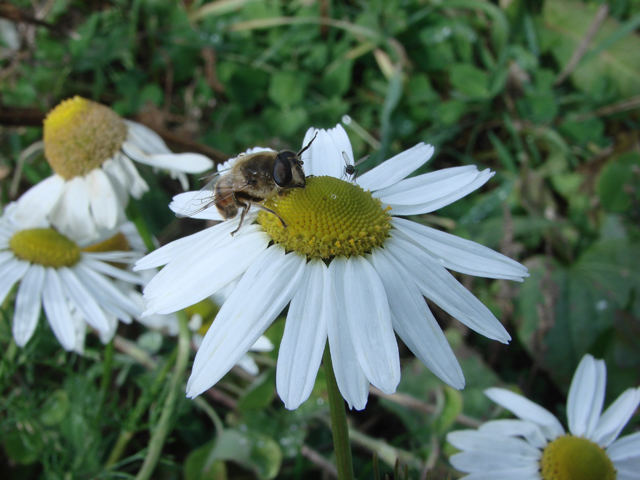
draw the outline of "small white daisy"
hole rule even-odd
[[[0,220],[0,300],[4,301],[14,285],[18,283],[13,320],[13,335],[17,346],[24,346],[32,337],[40,315],[41,304],[55,336],[64,348],[81,352],[84,341],[85,322],[97,330],[104,342],[112,336],[118,319],[127,323],[141,313],[138,305],[130,299],[125,285],[132,287],[143,283],[140,275],[113,265],[113,263],[129,265],[141,256],[141,251],[132,250],[126,234],[121,232],[100,243],[84,247],[58,232],[45,223],[35,226],[31,223],[27,228],[16,224],[11,214],[16,204],[10,204]]]
[[[143,290],[148,306],[147,313],[175,311],[205,298],[239,278],[238,284],[226,300],[197,353],[186,393],[192,398],[215,384],[240,358],[288,304],[287,318],[277,364],[277,391],[288,409],[297,408],[311,393],[327,339],[340,392],[351,407],[365,408],[370,383],[386,393],[394,392],[400,379],[399,353],[394,333],[437,375],[455,388],[464,387],[464,378],[458,362],[423,297],[428,298],[475,331],[506,344],[511,337],[493,314],[449,273],[447,269],[480,276],[521,281],[528,274],[525,266],[478,244],[396,216],[428,213],[447,205],[480,187],[493,175],[489,170],[480,171],[474,166],[456,167],[405,178],[429,160],[434,150],[431,145],[419,144],[356,178],[358,185],[345,180],[345,158],[353,165],[352,147],[342,126],[329,130],[309,129],[302,145],[306,145],[318,134],[302,157],[307,178],[306,188],[296,188],[267,200],[264,205],[279,215],[263,211],[248,214],[242,227],[234,236],[229,235],[238,227],[239,216],[162,247],[138,262],[135,268],[144,269],[166,265]],[[195,199],[206,199],[206,193],[180,194],[173,203],[173,210],[188,215]],[[222,219],[214,206],[196,214],[198,218]]]
[[[447,440],[461,451],[450,458],[452,465],[459,470],[471,474],[462,478],[469,480],[499,480],[503,479],[536,480],[640,480],[640,432],[617,438],[640,403],[640,388],[630,388],[624,392],[602,413],[605,395],[606,373],[604,360],[596,360],[590,355],[585,355],[578,366],[571,383],[567,400],[568,434],[555,416],[544,408],[522,396],[505,389],[491,388],[485,392],[489,398],[517,416],[521,420],[505,419],[486,422],[477,430],[465,430],[448,433]]]
[[[200,173],[212,167],[213,163],[205,156],[193,153],[173,154],[157,134],[143,125],[123,119],[108,107],[77,96],[60,103],[48,114],[44,122],[44,155],[55,173],[31,188],[18,201],[14,214],[19,223],[45,218],[60,232],[81,241],[90,241],[113,229],[125,219],[124,211],[130,195],[138,199],[149,187],[137,171],[132,160],[155,167],[168,170],[180,179],[183,187],[187,186],[186,173]]]

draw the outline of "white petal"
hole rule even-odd
[[[244,354],[236,364],[236,365],[244,370],[251,375],[255,376],[259,373],[259,369],[257,364],[249,354]]]
[[[204,187],[202,190],[185,192],[175,195],[169,205],[170,209],[179,216],[199,219],[216,220],[220,221],[224,220],[213,202],[214,198],[213,190]]]
[[[170,153],[170,151],[163,140],[156,132],[142,124],[128,120],[125,120],[128,130],[129,137],[128,140],[136,145],[141,149],[148,153]]]
[[[393,261],[383,249],[375,249],[371,257],[373,264],[383,282],[391,311],[391,316],[394,329],[407,346],[433,373],[452,386],[459,389],[463,388],[465,383],[464,376],[456,358],[443,333],[415,284],[407,279],[410,277],[399,263]]]
[[[556,417],[547,410],[524,397],[508,390],[497,388],[490,388],[485,390],[485,394],[494,402],[508,410],[521,419],[533,422],[539,426],[546,437],[551,440],[564,434],[564,429]]]
[[[166,266],[151,280],[144,290],[144,294],[148,307],[146,313],[171,313],[196,303],[219,290],[242,274],[268,246],[269,237],[256,227],[249,225],[241,229],[235,236],[220,234],[208,237],[213,241],[207,242],[207,238],[199,238],[191,244],[191,248]],[[231,224],[235,222],[224,222],[220,225]]]
[[[23,227],[28,227],[38,225],[41,221],[45,219],[62,194],[65,184],[65,180],[58,175],[54,174],[38,183],[21,195],[19,199],[15,202],[16,208],[12,211],[11,218]]]
[[[538,461],[529,456],[513,455],[507,455],[496,449],[489,451],[467,451],[453,455],[449,459],[451,464],[457,469],[466,472],[471,472],[486,473],[491,472],[496,473],[502,471],[512,472],[513,470],[520,471],[523,469],[531,475],[539,469]],[[510,478],[520,480],[528,477],[507,477]],[[540,478],[536,476],[529,478]]]
[[[377,273],[371,264],[362,257],[355,256],[347,260],[343,287],[345,292],[346,304],[346,317],[352,338],[352,342],[362,369],[371,384],[388,394],[394,393],[400,380],[400,369],[398,348],[391,321],[389,306],[384,287]]]
[[[40,265],[30,265],[21,282],[17,294],[14,318],[13,323],[13,335],[17,345],[23,347],[31,338],[36,327],[40,312],[42,291],[45,277],[45,269]]]
[[[109,324],[102,310],[97,303],[93,296],[78,279],[71,269],[67,268],[60,268],[58,271],[64,289],[68,297],[76,307],[78,311],[90,325],[100,332],[107,332],[109,329]]]
[[[90,268],[83,262],[81,262],[73,267],[73,271],[102,308],[124,321],[128,321],[131,316],[138,317],[141,313],[138,306],[135,302],[116,287],[113,282]]]
[[[115,228],[118,218],[120,209],[125,207],[120,205],[120,201],[106,173],[100,167],[90,172],[87,176],[87,182],[89,190],[89,195],[91,212],[98,226],[104,229],[111,229]]]
[[[351,301],[350,296],[346,296],[345,281],[345,270],[347,260],[343,257],[336,257],[330,262],[329,269],[328,281],[324,287],[329,289],[330,293],[335,299],[333,303],[335,307],[332,315],[327,318],[327,327],[331,358],[336,379],[340,392],[351,408],[362,410],[366,406],[368,394],[368,382],[358,360],[353,344],[352,336],[346,316],[346,304]]]
[[[482,432],[507,436],[518,436],[522,437],[529,443],[535,447],[542,449],[546,446],[547,441],[537,424],[522,420],[510,419],[500,419],[487,422],[480,426],[478,430]]]
[[[84,261],[87,266],[95,271],[132,284],[142,285],[145,283],[141,275],[130,272],[121,268],[116,267],[108,263],[96,260],[90,256],[85,256]]]
[[[538,465],[528,465],[523,467],[507,468],[498,470],[490,468],[486,471],[472,473],[461,478],[461,480],[517,480],[542,480],[542,479],[538,471]]]
[[[308,175],[320,176],[327,175],[339,178],[343,175],[345,167],[345,157],[353,159],[353,155],[350,142],[347,135],[342,126],[338,125],[332,129],[327,130],[323,129],[309,129],[306,134],[303,143],[303,147],[310,143],[317,131],[317,135],[309,149],[302,153],[301,159],[303,160],[305,173]]]
[[[83,258],[95,261],[112,262],[122,264],[128,264],[141,259],[142,253],[138,251],[115,251],[99,252],[83,252]]]
[[[325,285],[328,280],[328,269],[321,260],[312,260],[305,268],[305,274],[290,304],[277,362],[276,381],[277,391],[287,409],[295,409],[308,398],[313,388],[327,339],[327,317],[334,315],[334,306]]]
[[[489,338],[506,343],[510,340],[510,336],[502,325],[486,306],[485,306],[436,261],[429,255],[410,242],[396,236],[387,240],[385,246],[389,252],[396,260],[401,262],[413,278],[422,294],[437,304],[448,313],[475,331]]]
[[[297,254],[284,255],[284,250],[279,247],[274,246],[262,252],[260,256],[249,268],[239,282],[237,287],[223,305],[204,338],[195,358],[192,372],[187,385],[187,397],[195,397],[215,384],[247,351],[289,302],[297,289],[305,266],[305,259]]]
[[[409,215],[429,213],[452,203],[481,187],[495,174],[488,169],[478,172],[475,166],[455,167],[434,172],[403,180],[389,188],[374,192],[374,196],[390,206],[392,215]]]
[[[507,456],[519,456],[529,458],[535,461],[541,457],[541,451],[537,448],[520,439],[512,437],[473,430],[462,430],[450,432],[447,436],[447,441],[460,450],[491,453],[496,451]]]
[[[127,182],[130,194],[135,198],[140,198],[149,188],[147,184],[138,172],[131,160],[125,155],[119,155],[118,160],[121,167],[127,178]]]
[[[65,181],[60,175],[53,175],[37,183],[32,187],[21,195],[19,199],[15,202],[16,207],[11,213],[11,218],[17,223],[23,227],[29,227],[38,225],[41,221],[45,219],[62,194],[64,189]]]
[[[2,266],[0,278],[0,303],[2,303],[13,286],[18,281],[23,277],[29,268],[30,263],[13,257],[12,259],[6,262]]]
[[[612,461],[615,462],[631,459],[640,460],[640,432],[637,432],[618,439],[607,448],[606,451]]]
[[[428,227],[406,219],[394,217],[392,221],[392,225],[418,246],[425,249],[446,268],[463,273],[482,277],[507,279],[521,281],[528,276],[527,268],[515,261],[495,251],[475,242]]]
[[[67,301],[64,295],[59,277],[55,269],[51,268],[46,269],[44,288],[42,292],[42,299],[45,312],[50,325],[56,337],[62,346],[69,351],[73,350],[77,343],[76,332]]]
[[[170,154],[158,154],[150,155],[146,163],[154,167],[167,169],[176,172],[183,172],[191,174],[201,173],[213,167],[213,162],[207,157],[203,155],[195,153],[182,153],[178,154],[172,153]]]
[[[589,437],[591,439],[600,445],[605,447],[615,440],[636,410],[640,401],[640,388],[631,388],[622,393],[616,400],[616,401],[607,408],[600,418],[596,427]],[[640,448],[637,453],[640,455]]]
[[[591,355],[585,355],[578,366],[572,380],[568,395],[567,406],[567,414],[569,431],[576,436],[584,436],[589,438],[596,426],[601,412],[604,401],[606,382],[606,368],[603,360],[596,361]]]
[[[131,185],[131,180],[125,171],[124,167],[120,158],[123,154],[117,153],[114,157],[103,162],[102,169],[108,177],[116,195],[118,198],[120,205],[127,205],[129,196],[129,192]]]
[[[91,215],[89,208],[90,204],[90,197],[87,182],[84,177],[74,177],[66,183],[65,190],[58,202],[53,209],[50,215],[51,222],[62,233],[81,243],[95,239],[97,235],[95,220]]]
[[[210,227],[188,236],[180,238],[160,247],[139,260],[135,264],[133,270],[136,271],[159,267],[168,263],[181,256],[186,251],[192,250],[192,245],[196,245],[203,241],[215,246],[220,243],[229,236],[232,231],[237,227],[237,223],[230,221]],[[245,229],[244,226],[237,234],[241,234]],[[220,239],[216,239],[219,235]],[[246,229],[251,227],[247,226]]]
[[[432,156],[434,152],[434,146],[420,143],[404,151],[385,161],[371,170],[359,176],[357,182],[363,189],[374,191],[380,190],[390,187],[403,179],[427,162]]]
[[[269,352],[273,350],[274,346],[272,342],[265,336],[261,336],[252,346],[249,350],[256,352]]]

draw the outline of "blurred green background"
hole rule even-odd
[[[398,397],[371,396],[365,411],[351,413],[356,475],[366,479],[395,473],[396,478],[458,478],[445,458],[453,450],[444,441],[444,434],[499,414],[481,394],[485,387],[504,384],[521,391],[562,418],[569,379],[586,351],[608,361],[607,401],[639,382],[640,362],[640,39],[640,1],[428,0],[317,1],[223,0],[214,1],[16,0],[0,4],[0,194],[4,205],[51,172],[43,158],[30,158],[22,152],[41,137],[43,115],[61,100],[77,94],[111,106],[117,113],[155,128],[175,151],[199,151],[218,161],[254,145],[298,149],[308,126],[327,128],[344,121],[362,171],[421,140],[436,145],[436,154],[425,170],[472,163],[498,172],[480,191],[434,214],[413,218],[492,247],[528,265],[532,276],[521,285],[461,276],[462,281],[502,320],[514,339],[507,347],[470,333],[442,312],[434,309],[463,366],[468,386],[462,393],[447,388],[401,346],[403,373]],[[27,347],[19,350],[11,339],[12,302],[4,303],[0,325],[0,441],[2,478],[130,478],[138,471],[167,389],[165,379],[174,359],[175,340],[133,325],[120,328],[117,341],[106,347],[90,335],[84,356],[62,352],[44,321]],[[154,478],[331,478],[332,449],[322,371],[311,399],[295,412],[285,411],[274,390],[276,352],[258,356],[263,372],[257,379],[231,373],[201,403],[181,398],[173,429]],[[204,225],[175,218],[166,206],[179,184],[144,170],[152,191],[130,205],[129,214],[163,243]],[[131,434],[126,448],[114,464],[107,461],[120,432]],[[267,333],[277,343],[283,328],[281,319]],[[212,409],[221,417],[224,425],[214,429]]]

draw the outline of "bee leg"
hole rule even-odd
[[[275,211],[264,206],[259,204],[256,204],[257,207],[276,216],[280,221],[283,227],[287,229],[287,225],[283,218],[276,212]]]
[[[241,202],[237,202],[242,206],[242,210],[240,219],[238,227],[230,234],[233,236],[238,232],[241,227],[246,214],[248,211],[251,205],[250,203],[244,204],[239,203]]]

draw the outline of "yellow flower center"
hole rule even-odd
[[[274,241],[280,244],[288,251],[295,251],[310,258],[317,257],[327,260],[337,256],[362,255],[383,244],[391,227],[390,216],[379,200],[372,197],[371,193],[352,183],[331,176],[307,177],[306,187],[294,189],[268,199],[263,205],[276,212],[286,223],[286,229],[278,217],[268,212],[262,211],[258,214],[258,221]]]
[[[47,267],[61,268],[59,267],[70,267],[76,264],[81,258],[81,251],[75,243],[65,236],[50,228],[37,228],[18,231],[11,238],[9,242],[9,246],[17,258]]]
[[[112,157],[120,148],[127,136],[127,128],[125,122],[110,108],[83,98],[76,96],[62,102],[49,112],[44,122],[44,142],[45,156],[54,171],[67,180],[77,176],[81,176],[100,166],[103,162]]]
[[[616,480],[616,471],[605,450],[595,443],[585,438],[570,435],[566,435],[556,439],[545,447],[540,463],[542,478],[546,480]]]
[[[107,239],[97,243],[88,246],[83,248],[82,250],[88,252],[98,252],[121,251],[127,251],[131,250],[129,243],[126,237],[123,233],[120,232]]]

